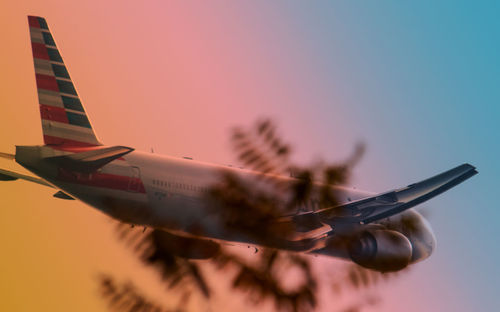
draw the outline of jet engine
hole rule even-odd
[[[398,271],[409,265],[412,259],[412,245],[408,238],[401,233],[390,230],[378,229],[376,230],[368,230],[363,232],[352,240],[348,247],[349,255],[354,262],[364,267],[374,270],[384,272]]]

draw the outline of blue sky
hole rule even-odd
[[[408,2],[388,1],[384,2],[367,1],[338,3],[324,2],[313,7],[307,3],[297,3],[287,10],[287,17],[295,21],[295,31],[310,55],[314,73],[322,79],[321,89],[324,99],[341,97],[344,101],[335,103],[317,103],[312,118],[320,119],[319,125],[313,125],[318,133],[342,133],[344,143],[362,139],[368,144],[368,153],[357,170],[354,182],[362,188],[381,190],[404,185],[467,161],[478,168],[479,174],[456,188],[424,205],[430,213],[429,217],[438,238],[438,250],[427,262],[418,267],[419,276],[412,275],[411,279],[422,285],[429,280],[427,291],[433,300],[447,301],[438,305],[446,310],[467,311],[474,309],[484,311],[496,311],[498,303],[500,249],[497,244],[500,232],[497,221],[500,216],[496,194],[500,169],[500,146],[498,137],[500,133],[500,68],[499,63],[500,33],[499,2],[430,1]],[[328,122],[329,117],[341,112],[349,123]],[[321,149],[323,155],[337,154],[338,143]],[[444,286],[454,298],[439,298],[446,293]],[[429,310],[422,302],[418,309]]]

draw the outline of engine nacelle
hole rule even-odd
[[[363,232],[351,241],[348,247],[349,255],[354,262],[364,267],[378,271],[385,272],[397,271],[402,269],[409,265],[412,259],[412,245],[408,238],[402,234],[398,232],[390,230],[377,229],[375,230],[368,230]]]
[[[412,263],[414,263],[428,258],[436,247],[436,240],[429,222],[421,215],[416,211],[409,209],[409,210],[391,217],[379,223],[387,229],[396,231],[402,234],[409,239],[412,245]]]

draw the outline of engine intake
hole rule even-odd
[[[406,267],[411,262],[412,256],[412,245],[406,236],[398,232],[390,230],[370,230],[362,232],[359,236],[352,240],[348,247],[349,255],[354,262],[364,267],[378,271],[385,272],[398,271]]]

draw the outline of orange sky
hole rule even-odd
[[[258,117],[269,116],[277,120],[280,130],[293,145],[296,159],[303,164],[321,154],[328,160],[343,160],[358,140],[366,139],[368,153],[355,172],[353,181],[359,188],[380,191],[414,182],[468,160],[481,169],[498,160],[481,158],[495,147],[480,148],[495,129],[495,113],[488,109],[474,110],[467,104],[480,102],[475,97],[487,94],[488,79],[475,72],[475,68],[495,68],[478,62],[487,60],[485,44],[479,35],[462,37],[462,22],[451,14],[445,24],[432,16],[433,12],[450,12],[449,8],[434,11],[428,8],[380,7],[384,14],[370,14],[368,8],[339,7],[314,10],[285,2],[181,1],[99,1],[0,1],[0,152],[13,152],[15,145],[37,145],[42,141],[26,15],[39,15],[45,17],[79,94],[97,134],[106,145],[122,144],[147,151],[154,146],[155,152],[227,164],[235,161],[228,144],[228,130],[235,125],[249,125]],[[81,203],[52,198],[53,191],[37,185],[18,181],[0,183],[0,295],[0,311],[106,311],[105,303],[97,296],[96,274],[103,271],[132,277],[157,298],[163,298],[165,293],[152,274],[139,270],[135,259],[116,239],[107,217]],[[472,188],[473,181],[432,201],[431,221],[438,237],[438,250],[430,259],[416,266],[407,276],[380,290],[387,305],[380,306],[379,311],[400,311],[407,303],[415,312],[431,302],[433,309],[470,311],[482,293],[488,294],[496,287],[463,287],[480,273],[468,269],[485,247],[478,243],[498,236],[487,220],[475,219],[489,214],[476,214],[467,207],[491,207],[478,192],[496,184],[492,174],[483,187]],[[214,299],[213,307],[244,307],[240,299],[222,294]],[[475,221],[480,236],[473,237],[461,231]],[[0,158],[0,167],[25,172],[14,163]],[[495,257],[484,257],[482,267],[495,268]],[[458,242],[466,242],[471,252],[466,255]],[[446,296],[466,298],[461,301],[442,299]],[[483,301],[491,305],[495,297],[491,295]],[[476,280],[469,285],[483,285],[484,281]],[[486,25],[478,34],[488,34]],[[434,29],[426,29],[425,25],[439,25]],[[460,217],[449,219],[450,212]],[[478,40],[475,45],[466,40]]]

